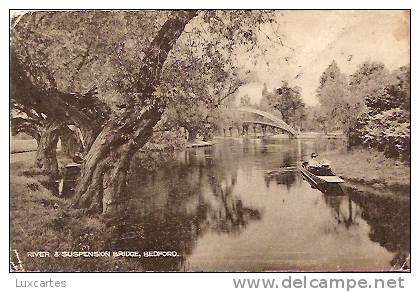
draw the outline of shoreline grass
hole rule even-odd
[[[101,251],[106,250],[106,243],[109,236],[107,226],[100,216],[86,216],[79,211],[71,208],[69,200],[54,196],[52,191],[48,187],[50,182],[48,177],[32,166],[35,158],[35,151],[11,155],[10,174],[10,250],[12,258],[15,258],[15,249],[21,261],[24,271],[56,272],[61,271],[65,272],[82,271],[134,271],[139,270],[140,264],[133,259],[109,257],[87,258],[72,258],[54,257],[54,251]],[[29,257],[27,252],[49,251],[50,256],[42,258],[38,257]]]
[[[385,157],[383,153],[373,150],[357,148],[344,153],[333,152],[323,155],[330,161],[331,166],[335,173],[350,183],[360,187],[371,188],[377,190],[409,195],[410,191],[410,166],[400,161],[390,158]]]

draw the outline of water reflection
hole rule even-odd
[[[410,269],[409,264],[407,260],[409,256],[410,246],[410,209],[409,198],[398,199],[390,197],[383,197],[367,194],[357,190],[348,188],[346,191],[352,201],[359,205],[362,211],[361,218],[367,222],[370,226],[369,238],[373,241],[378,243],[389,251],[395,254],[390,264],[395,269]]]
[[[286,186],[288,190],[292,187],[296,180],[296,175],[294,170],[288,170],[286,171],[274,172],[270,172],[265,175],[265,177],[266,187],[269,188],[272,181],[274,181],[278,184],[282,184]]]
[[[388,270],[400,264],[407,256],[409,248],[409,202],[395,202],[377,198],[349,189],[332,189],[325,194],[310,186],[298,173],[290,168],[303,156],[315,151],[320,152],[341,147],[340,142],[334,141],[324,142],[320,141],[241,139],[227,139],[210,148],[192,149],[179,153],[155,172],[146,171],[139,165],[134,170],[129,183],[133,196],[125,213],[114,226],[109,244],[109,249],[143,251],[164,250],[177,251],[178,257],[134,259],[133,264],[144,270],[167,271],[253,271],[272,270],[325,271],[348,270]],[[279,167],[285,167],[286,171],[279,171]]]
[[[360,207],[353,202],[350,197],[344,196],[337,196],[325,195],[323,197],[327,206],[331,208],[332,213],[335,220],[338,225],[343,225],[347,229],[354,225],[358,225],[357,218],[360,217],[360,211],[361,213]]]
[[[202,151],[189,151],[184,153],[183,161],[179,161],[157,173],[147,173],[138,169],[135,173],[132,189],[136,196],[131,203],[131,207],[125,212],[129,215],[115,225],[113,238],[118,238],[110,244],[110,249],[141,251],[161,250],[166,251],[176,251],[179,256],[170,258],[146,258],[141,261],[143,270],[158,270],[165,271],[185,269],[185,258],[191,254],[199,237],[206,232],[227,233],[237,236],[250,222],[261,219],[261,212],[257,209],[248,206],[237,196],[233,194],[236,183],[237,168],[221,168],[213,163],[213,150],[209,148]]]

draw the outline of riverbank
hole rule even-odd
[[[54,257],[54,251],[97,251],[106,250],[106,241],[109,236],[105,223],[98,217],[84,215],[70,207],[70,201],[53,195],[49,178],[41,173],[32,165],[35,158],[35,152],[25,152],[27,153],[12,154],[10,160],[10,220],[11,234],[10,238],[11,258],[16,264],[16,251],[25,271],[42,271],[46,272],[69,271],[117,271],[138,270],[139,266],[135,259],[130,260],[122,258],[105,257],[87,258],[70,258]],[[27,252],[50,251],[50,257],[29,257]]]
[[[339,132],[332,132],[327,134],[319,132],[300,132],[297,137],[297,138],[302,139],[344,139],[345,137],[345,135],[343,133]]]
[[[335,173],[344,179],[349,183],[355,185],[359,188],[363,187],[386,193],[410,194],[410,167],[402,162],[384,156],[383,153],[371,150],[358,148],[345,153],[334,152],[321,154],[320,156],[327,159],[331,162],[331,166]]]
[[[209,141],[193,140],[195,141],[190,141],[186,143],[185,147],[188,148],[205,147],[214,145],[216,143],[213,141]]]
[[[301,139],[345,139],[345,135],[341,133],[331,133],[327,134],[318,132],[301,132],[294,138]],[[215,136],[214,138],[220,139],[227,138],[262,138],[267,137],[265,138],[284,139],[288,139],[291,137],[287,134],[276,134],[268,133],[270,134],[257,133],[255,134],[250,132],[248,135],[240,135],[234,134],[233,136],[229,135],[225,136]]]

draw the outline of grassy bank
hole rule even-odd
[[[138,264],[135,259],[128,259],[108,257],[96,258],[54,258],[54,251],[97,251],[106,250],[106,243],[109,236],[104,222],[97,217],[84,216],[77,211],[71,209],[69,201],[52,195],[50,179],[32,167],[35,156],[35,152],[11,154],[10,193],[11,242],[10,246],[12,251],[16,250],[25,271],[99,271],[138,270]],[[43,258],[29,257],[26,253],[32,251],[49,251],[52,256]],[[12,258],[15,263],[15,252],[11,252]]]
[[[358,148],[346,153],[329,153],[324,156],[331,162],[332,168],[336,174],[342,177],[347,181],[351,183],[373,188],[377,190],[381,190],[409,194],[410,188],[410,167],[402,162],[384,156],[383,153],[371,150]]]
[[[20,139],[16,139],[12,138],[10,142],[10,152],[13,153],[18,153],[25,152],[36,151],[37,147],[37,144],[35,140],[33,139],[25,139],[27,140]]]

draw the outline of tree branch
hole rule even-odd
[[[14,135],[22,132],[27,134],[36,140],[39,141],[39,140],[41,136],[41,129],[40,131],[41,124],[37,121],[32,120],[30,119],[26,119],[22,117],[16,117],[11,119],[11,130]]]
[[[11,47],[11,57],[10,88],[11,98],[26,108],[35,110],[38,114],[47,116],[51,120],[56,120],[68,124],[74,124],[78,126],[85,136],[89,136],[88,141],[93,142],[94,137],[102,128],[105,120],[107,120],[111,111],[107,105],[96,97],[97,93],[96,87],[83,94],[62,92],[55,88],[42,88],[39,84],[35,84],[32,80],[36,80],[36,76],[31,76],[31,71],[27,70],[22,62]]]
[[[167,21],[163,25],[149,47],[145,52],[145,56],[142,61],[142,65],[140,66],[139,75],[137,78],[137,93],[139,94],[133,95],[138,98],[136,102],[143,103],[149,94],[154,91],[158,84],[160,79],[161,70],[165,61],[166,61],[168,54],[179,37],[182,33],[187,23],[199,13],[193,10],[188,10],[186,11],[179,11],[172,13]]]

